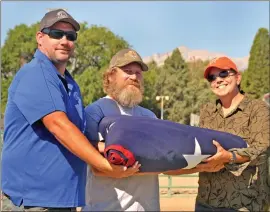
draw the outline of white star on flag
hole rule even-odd
[[[185,159],[188,165],[184,168],[182,169],[189,169],[193,168],[197,165],[204,159],[212,155],[202,155],[201,152],[201,148],[195,136],[195,147],[194,154],[190,155],[183,155],[183,156]]]

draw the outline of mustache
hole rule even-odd
[[[135,81],[129,81],[124,85],[126,86],[128,85],[132,85],[139,88],[142,86],[142,82],[141,84],[138,80],[133,80]]]

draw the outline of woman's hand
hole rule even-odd
[[[217,151],[215,155],[204,160],[202,161],[205,163],[199,164],[195,167],[200,171],[198,172],[217,172],[224,168],[224,164],[229,162],[232,155],[230,152],[225,150],[217,141],[213,141],[213,144],[217,147]]]

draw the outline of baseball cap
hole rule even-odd
[[[69,14],[64,10],[62,9],[56,9],[58,10],[53,10],[46,13],[42,19],[40,23],[40,31],[41,31],[45,28],[46,28],[50,27],[56,23],[62,21],[60,22],[65,22],[69,23],[73,26],[76,31],[78,31],[80,30],[80,26],[78,22]]]
[[[209,71],[210,73],[211,68],[215,67],[221,69],[225,70],[232,69],[237,72],[238,72],[237,66],[236,65],[232,60],[227,57],[217,57],[219,58],[215,58],[211,61],[210,62],[206,68],[204,72],[204,78],[207,78]]]
[[[128,49],[123,49],[117,52],[112,58],[109,65],[109,68],[116,67],[122,67],[131,63],[135,62],[141,65],[143,71],[147,71],[148,70],[148,66],[145,64],[140,56],[135,50],[127,48]]]

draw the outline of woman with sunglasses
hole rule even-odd
[[[267,183],[268,170],[267,155],[266,151],[269,146],[269,109],[263,101],[249,98],[244,92],[240,90],[241,74],[233,61],[226,57],[219,57],[210,62],[204,73],[204,77],[208,80],[211,89],[218,99],[215,103],[209,103],[202,107],[200,114],[200,127],[223,131],[240,136],[248,143],[249,147],[242,149],[232,149],[229,151],[224,150],[218,143],[218,141],[213,141],[217,148],[217,154],[205,160],[205,163],[198,165],[195,169],[199,170],[199,184],[198,195],[196,201],[196,211],[235,211],[239,210],[258,211],[262,211],[266,210],[268,203],[269,186]]]
[[[189,174],[199,172],[199,182],[198,194],[196,200],[195,211],[265,211],[269,205],[268,197],[270,188],[267,182],[268,174],[267,151],[269,151],[269,109],[263,101],[251,99],[242,91],[240,91],[241,74],[234,63],[228,57],[221,57],[212,60],[205,70],[204,77],[208,80],[211,89],[218,99],[214,103],[209,103],[203,106],[200,112],[200,127],[222,131],[237,135],[241,137],[248,143],[249,147],[241,149],[232,149],[227,151],[216,141],[212,141],[217,148],[217,153],[192,169],[185,169],[167,172],[168,175]]]

